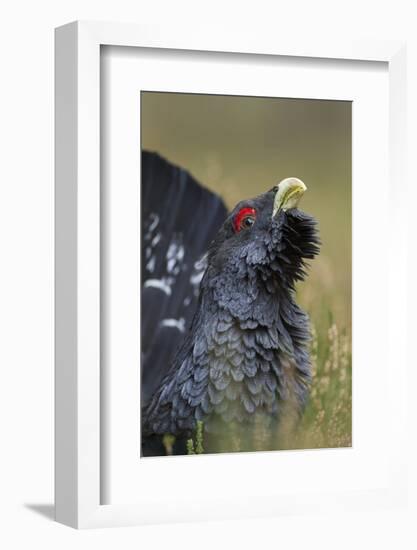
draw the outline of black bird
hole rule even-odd
[[[142,410],[142,442],[168,433],[183,439],[191,435],[198,420],[202,420],[207,434],[214,434],[225,426],[232,425],[245,429],[253,424],[259,412],[271,419],[280,420],[286,410],[302,412],[306,402],[311,374],[308,346],[310,337],[308,317],[295,302],[295,283],[306,277],[306,261],[319,253],[319,241],[315,219],[296,208],[298,202],[307,187],[297,178],[288,178],[269,191],[252,199],[240,202],[226,219],[208,248],[206,268],[200,284],[198,305],[190,328],[167,372],[160,381]]]

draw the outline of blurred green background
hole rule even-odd
[[[320,256],[312,262],[309,277],[297,289],[298,301],[309,313],[315,333],[312,352],[315,372],[311,401],[304,418],[305,426],[298,443],[292,437],[290,442],[282,442],[279,447],[320,447],[347,446],[351,444],[351,218],[352,211],[351,192],[351,102],[276,98],[223,96],[149,92],[141,92],[141,130],[142,148],[157,152],[171,162],[185,168],[202,184],[220,194],[230,209],[240,200],[262,193],[286,177],[294,176],[303,180],[308,189],[299,206],[318,220],[322,244]]]

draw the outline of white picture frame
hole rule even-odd
[[[291,43],[272,36],[242,36],[238,31],[213,33],[208,29],[196,29],[187,36],[177,36],[175,29],[108,23],[75,22],[56,29],[56,338],[56,520],[77,528],[127,525],[163,521],[246,516],[247,512],[239,500],[208,502],[186,516],[184,510],[174,499],[165,499],[163,509],[149,497],[149,508],[132,504],[101,504],[101,465],[100,338],[100,50],[101,45],[239,53],[306,58],[324,58],[337,60],[379,61],[388,63],[389,79],[389,123],[390,191],[404,179],[405,123],[405,46],[402,42],[373,41],[332,43],[303,41],[298,38]],[[304,492],[286,495],[285,501],[256,503],[250,515],[274,514],[322,509],[378,505],[393,506],[404,500],[406,490],[404,436],[400,420],[405,418],[404,397],[406,383],[405,330],[398,329],[402,334],[394,384],[396,391],[391,404],[396,406],[395,425],[388,427],[390,435],[389,474],[384,488],[364,490],[353,494],[343,490],[336,494]],[[390,250],[389,264],[399,279],[405,281],[405,247]],[[398,242],[406,243],[406,223],[397,205],[393,202],[392,213],[395,219],[395,237]],[[399,299],[389,304],[389,314],[405,324],[405,294],[400,293]]]

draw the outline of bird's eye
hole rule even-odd
[[[256,218],[256,211],[254,208],[246,207],[240,210],[235,217],[234,222],[234,226],[235,232],[239,232],[243,229],[247,229],[253,226],[255,222]]]

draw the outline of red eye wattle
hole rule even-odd
[[[255,222],[256,218],[256,209],[248,207],[243,207],[236,215],[234,221],[234,228],[236,233],[244,229],[250,228]]]

